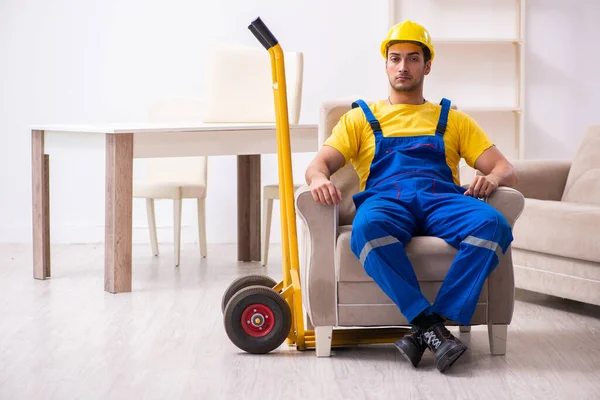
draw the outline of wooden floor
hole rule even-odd
[[[113,295],[103,292],[103,246],[52,246],[52,280],[38,282],[32,278],[30,246],[0,245],[0,399],[387,399],[600,399],[600,308],[555,298],[518,291],[514,320],[509,329],[507,356],[490,356],[486,329],[480,326],[461,336],[470,349],[444,376],[433,367],[431,354],[427,352],[419,369],[412,369],[391,344],[334,350],[331,358],[316,358],[314,351],[300,352],[283,346],[273,354],[257,356],[242,353],[228,340],[223,327],[220,305],[222,291],[236,276],[259,271],[280,279],[280,248],[273,246],[270,265],[264,270],[258,263],[236,263],[236,245],[210,245],[208,258],[200,261],[198,248],[192,245],[182,248],[181,267],[175,268],[172,262],[172,247],[162,245],[160,257],[151,257],[150,246],[134,245],[133,293]]]

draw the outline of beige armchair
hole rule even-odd
[[[332,329],[347,327],[384,327],[409,325],[397,307],[365,272],[350,248],[350,240],[355,209],[351,196],[359,190],[359,179],[353,167],[350,163],[332,176],[332,180],[342,193],[342,203],[337,206],[320,205],[314,201],[308,187],[304,186],[297,190],[295,197],[297,212],[303,301],[308,317],[309,326],[315,329],[317,356],[330,356]],[[514,301],[514,287],[512,258],[510,248],[484,286],[471,325],[487,324],[488,328],[491,354],[506,354],[507,326],[511,323]],[[429,300],[433,301],[457,252],[443,240],[433,237],[414,237],[405,248],[414,266],[422,291]],[[499,188],[487,201],[502,212],[512,227],[524,207],[524,198],[518,191],[508,188]],[[319,132],[319,144],[323,143],[343,114],[351,109],[351,101],[336,101],[323,104],[320,111]],[[471,327],[462,327],[466,331]]]
[[[513,253],[515,266],[516,287],[600,306],[600,157],[600,126],[590,126],[572,160],[522,160],[514,162],[520,180],[516,187],[526,197],[524,211],[514,229]]]

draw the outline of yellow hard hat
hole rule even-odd
[[[393,41],[411,41],[421,43],[429,49],[431,54],[431,59],[433,62],[434,56],[434,48],[431,41],[431,37],[428,31],[421,25],[410,20],[406,20],[395,25],[389,30],[386,38],[381,45],[381,53],[384,58],[388,58],[386,56],[388,44]]]

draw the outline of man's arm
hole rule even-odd
[[[485,176],[476,176],[465,194],[476,198],[483,197],[488,197],[498,186],[514,186],[518,179],[513,166],[497,148],[496,146],[492,146],[483,152],[477,159],[475,163],[475,168],[481,172]]]
[[[308,167],[305,174],[306,183],[310,186],[311,192],[315,201],[324,204],[332,205],[337,204],[341,201],[341,193],[330,180],[331,175],[338,171],[345,163],[345,159],[341,152],[330,146],[324,145],[319,151]]]

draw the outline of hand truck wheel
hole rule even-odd
[[[268,276],[264,275],[249,275],[238,278],[231,283],[227,288],[224,293],[222,297],[221,308],[223,314],[227,304],[234,294],[243,289],[250,286],[262,286],[272,288],[276,286],[278,283]]]
[[[282,296],[271,288],[259,286],[251,286],[238,291],[227,303],[224,314],[224,323],[226,332],[232,343],[242,350],[254,354],[265,354],[277,349],[286,339],[292,327],[292,314],[288,304]]]

